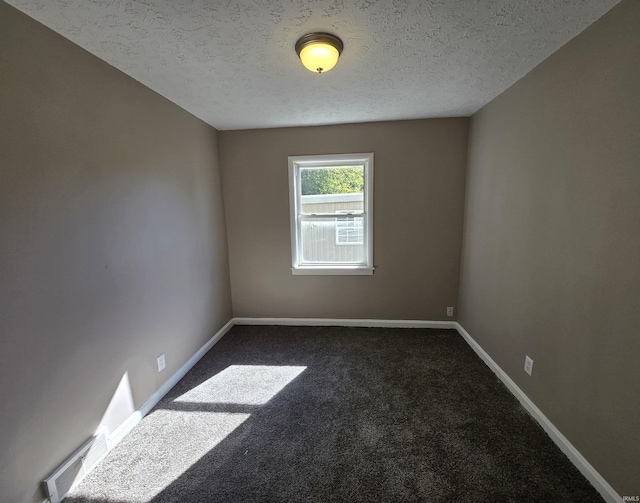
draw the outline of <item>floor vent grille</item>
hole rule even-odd
[[[104,458],[109,451],[109,438],[106,428],[88,440],[78,449],[48,477],[44,479],[43,484],[46,493],[51,503],[59,503],[73,487],[77,485]]]

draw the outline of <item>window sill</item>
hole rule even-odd
[[[302,266],[291,269],[293,275],[374,275],[374,267],[368,266]]]

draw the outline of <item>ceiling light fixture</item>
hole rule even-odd
[[[311,33],[302,37],[296,42],[295,49],[303,65],[310,71],[320,73],[326,72],[332,69],[336,64],[343,49],[343,42],[336,36],[326,33]]]

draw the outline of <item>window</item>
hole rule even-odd
[[[359,154],[308,156],[291,156],[289,160],[292,266],[292,274],[373,274],[373,222],[372,217],[373,199],[373,153]]]

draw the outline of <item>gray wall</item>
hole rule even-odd
[[[219,177],[217,132],[153,92],[0,1],[0,413],[0,501],[18,503],[40,500],[38,482],[96,430],[122,377],[128,373],[134,407],[138,407],[231,317],[231,308],[224,214]],[[161,374],[156,371],[156,356],[165,352],[168,366]],[[124,417],[113,409],[107,423],[115,424]]]
[[[220,154],[227,221],[234,315],[241,317],[307,317],[446,320],[446,306],[456,305],[458,292],[468,125],[468,118],[357,124],[334,126],[220,132]],[[375,152],[374,194],[374,262],[376,269],[374,276],[292,276],[291,257],[287,157],[293,155],[355,153]]]
[[[640,1],[624,1],[474,116],[471,127],[459,322],[480,344],[621,495],[640,495],[640,114]],[[532,378],[523,373],[525,353],[535,361]]]
[[[469,120],[446,119],[220,133],[0,1],[0,404],[0,501],[39,501],[39,481],[103,423],[113,428],[124,416],[108,407],[119,384],[129,382],[134,408],[139,406],[231,317],[231,292],[236,316],[420,319],[445,319],[445,306],[457,305]],[[640,3],[626,0],[472,118],[469,151],[460,322],[621,495],[640,495],[639,435],[640,287],[640,103],[636,86],[640,79]],[[291,276],[287,156],[375,151],[374,276]],[[230,255],[228,260],[219,166],[223,168]],[[525,353],[535,360],[533,378],[521,371]],[[157,374],[155,357],[167,354],[167,370]]]

